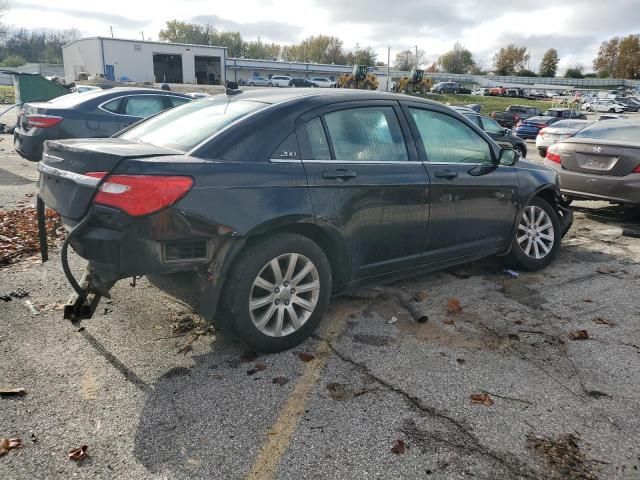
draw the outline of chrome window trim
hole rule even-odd
[[[403,161],[405,160],[397,161],[368,161],[346,160],[326,160],[284,159],[277,159],[271,158],[270,163],[301,163],[324,164],[342,164],[365,165],[422,165],[422,162],[418,161]]]
[[[73,181],[77,184],[90,187],[96,187],[102,179],[60,169],[46,165],[39,161],[37,169],[42,174],[51,175]]]
[[[186,98],[176,95],[164,95],[156,93],[142,93],[140,94],[132,94],[124,95],[112,98],[98,105],[98,109],[115,116],[127,117],[142,118],[131,115],[116,113],[110,111],[103,108],[104,105],[113,101],[129,97],[133,97],[146,96],[150,95],[157,96],[162,98],[166,97],[170,97],[184,99]],[[192,99],[187,99],[189,103]],[[172,107],[169,107],[164,110],[166,110]]]

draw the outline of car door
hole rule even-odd
[[[511,239],[511,232],[515,221],[518,183],[515,167],[499,166],[491,143],[471,126],[447,111],[407,102],[404,107],[416,140],[418,151],[429,175],[431,188],[430,213],[424,249],[424,260],[430,263],[468,256],[483,252],[500,251],[507,247]]]
[[[345,242],[350,253],[353,278],[364,278],[415,267],[420,262],[429,209],[429,184],[426,171],[419,159],[410,135],[407,143],[408,125],[396,101],[358,101],[335,104],[304,116],[299,120],[297,129],[312,202],[316,217],[338,232]]]
[[[142,95],[130,95],[123,98],[122,114],[120,118],[121,129],[142,119],[156,114],[170,107],[165,101],[164,96],[151,94],[144,94]]]

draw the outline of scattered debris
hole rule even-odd
[[[482,404],[486,406],[491,406],[495,403],[494,401],[488,393],[484,393],[480,394],[473,394],[469,397],[472,403]]]
[[[39,315],[40,312],[37,309],[30,300],[26,300],[25,299],[24,304],[29,310],[32,315]]]
[[[446,308],[448,313],[458,313],[462,311],[462,307],[458,298],[449,298],[447,302],[447,306]]]
[[[421,324],[422,324],[426,323],[429,319],[430,318],[426,315],[424,315],[416,319],[417,322]]]
[[[601,317],[596,317],[598,318],[594,318],[593,321],[594,323],[604,325],[615,326],[615,322],[612,321]]]
[[[378,388],[363,389],[357,390],[352,389],[348,385],[336,382],[332,382],[325,385],[332,399],[340,401],[351,400],[356,397],[378,390]]]
[[[8,265],[16,262],[23,258],[40,251],[38,231],[37,213],[35,208],[19,209],[0,211],[0,265]],[[48,208],[45,213],[45,220],[48,239],[48,243],[52,246],[63,238],[65,234],[62,225],[60,215]]]
[[[396,323],[398,321],[397,317],[394,316],[389,320],[387,322],[388,325],[392,325]]]
[[[519,278],[520,274],[517,272],[513,270],[509,269],[505,269],[504,272],[512,278],[514,279]]]
[[[2,438],[0,441],[0,456],[2,456],[9,452],[10,450],[20,448],[22,447],[22,440],[19,438],[11,438],[13,439],[6,438]]]
[[[23,396],[27,394],[27,390],[21,387],[16,388],[3,386],[0,386],[0,396],[5,397]]]
[[[29,291],[26,290],[22,288],[19,288],[8,293],[12,297],[21,299],[27,296],[29,296]]]
[[[443,320],[443,324],[450,325],[455,325],[454,321],[451,319],[446,318],[446,319]]]
[[[8,294],[0,294],[0,299],[6,302],[12,301],[12,299],[10,295]]]
[[[466,360],[462,358],[457,358],[456,361],[458,364],[463,365],[466,363]]]
[[[599,398],[608,397],[611,396],[606,393],[596,390],[585,390],[586,394],[591,397],[594,398]]]
[[[569,336],[570,336],[571,340],[584,340],[589,339],[589,336],[587,330],[575,330],[577,331],[570,332]]]
[[[573,480],[595,480],[599,477],[592,471],[592,462],[587,461],[580,449],[578,444],[579,438],[572,434],[567,434],[554,439],[538,436],[529,436],[527,439],[528,446],[541,454],[549,465],[559,474],[561,478]]]
[[[583,299],[582,301],[586,303],[593,303],[593,300],[591,299]]]
[[[36,435],[34,434],[36,433],[31,433],[30,437],[33,444],[34,443],[38,443],[38,439]]]
[[[391,452],[398,455],[404,454],[406,451],[406,445],[404,441],[400,439],[396,439],[391,449]]]
[[[258,372],[266,370],[267,367],[265,363],[263,363],[259,362],[255,364],[254,368],[247,371],[247,375],[253,375]]]
[[[246,363],[254,362],[258,357],[258,354],[254,351],[252,351],[248,350],[250,351],[245,351],[240,357],[241,362]]]
[[[275,384],[280,385],[284,385],[289,382],[289,379],[285,377],[281,376],[279,377],[277,377],[273,378],[272,383]]]
[[[299,354],[298,355],[301,360],[306,363],[310,362],[315,359],[315,356],[311,354],[304,352],[299,352]]]
[[[56,311],[60,311],[64,309],[65,304],[61,303],[51,303],[53,304],[49,304],[39,305],[39,308],[40,312],[45,312],[54,310]]]
[[[617,272],[617,270],[610,267],[602,266],[604,267],[598,267],[596,271],[601,274],[613,274]]]
[[[87,458],[87,454],[88,446],[86,445],[82,445],[81,447],[77,448],[71,448],[68,453],[69,459],[75,461],[81,461]]]

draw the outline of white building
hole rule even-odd
[[[129,40],[104,37],[90,37],[72,41],[62,47],[65,76],[67,82],[76,81],[79,73],[100,74],[111,80],[128,80],[136,82],[208,84],[225,84],[226,47],[221,47],[185,44]]]

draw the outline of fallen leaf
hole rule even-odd
[[[254,351],[246,351],[240,356],[240,360],[245,363],[248,363],[253,362],[258,358],[258,354]]]
[[[605,274],[611,274],[616,273],[616,270],[610,267],[602,266],[604,267],[600,267],[596,270],[598,273]]]
[[[272,383],[280,385],[284,385],[289,382],[288,378],[284,377],[280,376],[282,377],[277,377],[273,378]]]
[[[443,320],[443,324],[450,325],[455,325],[453,320],[446,318],[448,319]]]
[[[88,446],[86,445],[82,445],[81,447],[77,448],[71,448],[68,453],[69,459],[75,461],[80,461],[84,460],[87,456],[87,452]]]
[[[27,394],[27,393],[26,389],[20,387],[16,388],[8,387],[4,386],[0,386],[0,396],[4,397],[19,396],[23,396]]]
[[[304,352],[299,352],[299,354],[298,355],[301,360],[306,363],[310,362],[315,359],[315,356],[311,354]]]
[[[252,375],[258,372],[263,371],[266,369],[266,364],[260,362],[255,364],[254,368],[247,371],[247,375]]]
[[[22,447],[22,440],[19,438],[11,438],[13,439],[6,438],[2,438],[0,441],[0,456],[4,455],[10,450]]]
[[[400,439],[396,439],[391,449],[391,452],[398,455],[404,454],[406,450],[406,445],[404,441]]]
[[[508,334],[508,338],[511,340],[518,341],[520,341],[520,337],[516,334]]]
[[[30,256],[40,251],[36,208],[20,208],[13,210],[0,210],[0,265],[8,265]],[[45,213],[45,222],[48,240],[48,244],[52,246],[63,239],[65,235],[65,230],[60,228],[62,225],[60,216],[52,210],[47,209]]]
[[[470,400],[474,403],[482,404],[486,406],[491,406],[494,404],[494,400],[490,397],[490,395],[486,393],[481,393],[483,394],[474,394],[470,396]]]
[[[593,300],[591,299],[583,299],[582,301],[586,303],[593,303]]]
[[[462,307],[458,298],[449,298],[447,302],[447,306],[446,308],[449,313],[458,313],[462,311]]]
[[[600,317],[596,317],[598,318],[593,319],[593,322],[597,324],[613,326],[615,326],[615,324],[613,321]]]
[[[466,363],[466,360],[462,358],[457,358],[456,360],[458,364],[462,365]]]
[[[584,340],[589,339],[589,336],[587,330],[579,330],[571,332],[570,331],[570,336],[571,340]]]

